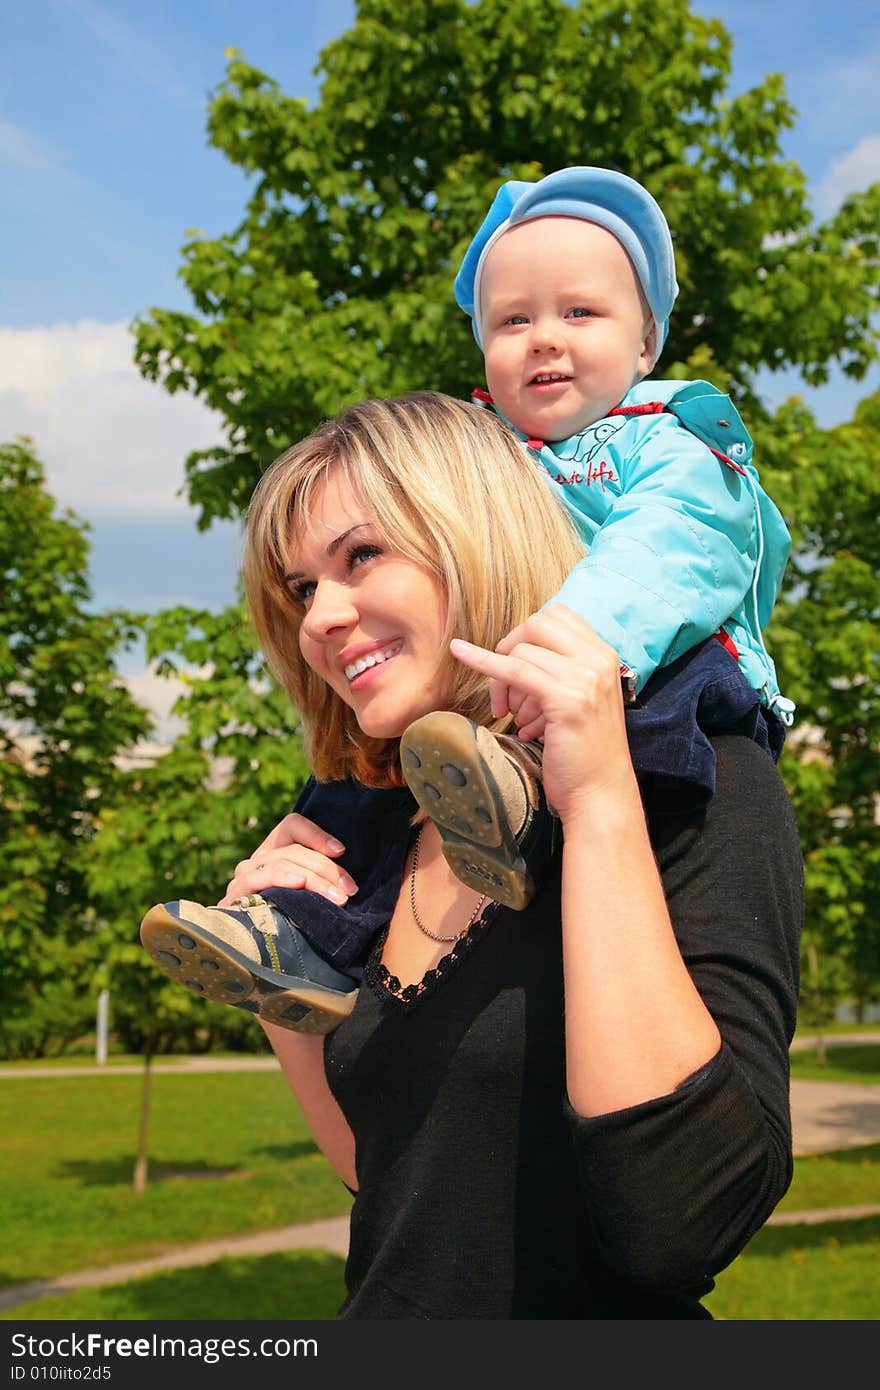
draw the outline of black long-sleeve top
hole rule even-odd
[[[577,1115],[566,1100],[559,872],[553,873],[522,913],[495,907],[421,985],[401,989],[380,963],[382,939],[377,940],[353,1014],[325,1041],[328,1080],[354,1132],[359,1189],[353,1208],[342,1318],[503,1319],[709,1318],[700,1300],[769,1215],[788,1187],[792,1172],[788,1053],[796,1012],[799,937],[803,911],[803,863],[792,808],[771,758],[747,738],[718,737],[716,793],[705,809],[687,816],[647,817],[679,949],[723,1040],[718,1054],[670,1095],[592,1119]]]

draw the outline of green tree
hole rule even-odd
[[[769,633],[785,689],[799,702],[799,729],[781,764],[796,801],[804,842],[810,894],[809,932],[828,1000],[847,988],[866,996],[879,975],[870,894],[876,904],[877,832],[872,795],[877,753],[877,493],[870,461],[876,438],[876,402],[866,402],[852,423],[824,433],[797,401],[771,417],[755,393],[758,369],[796,367],[810,385],[823,382],[834,364],[858,380],[877,357],[880,185],[848,199],[831,219],[814,221],[802,169],[782,155],[781,138],[796,116],[775,73],[746,93],[730,97],[731,39],[720,22],[694,14],[686,0],[651,8],[614,0],[360,0],[352,27],[319,55],[320,99],[311,107],[235,54],[208,110],[208,139],[253,180],[241,224],[224,236],[194,235],[183,248],[182,278],[193,298],[193,313],[153,309],[136,323],[136,360],[147,378],[202,396],[226,421],[226,443],[186,459],[188,491],[203,524],[242,514],[260,473],[281,450],[352,399],[429,387],[464,397],[483,377],[469,323],[452,302],[454,272],[501,179],[532,178],[571,163],[618,167],[642,181],[659,199],[674,229],[680,291],[659,373],[706,376],[745,405],[762,479],[784,508],[796,545],[783,599]]]
[[[137,938],[137,924],[153,903],[181,898],[212,904],[222,896],[234,867],[295,800],[308,775],[295,712],[261,665],[248,619],[240,606],[218,614],[186,609],[171,610],[146,620],[148,655],[157,662],[157,673],[181,678],[187,687],[174,708],[182,729],[169,751],[124,775],[113,802],[104,807],[87,866],[88,891],[107,932],[109,982],[112,989],[114,1030],[129,1049],[148,1055],[172,1051],[203,1051],[211,1047],[262,1047],[262,1034],[247,1013],[199,1000],[170,982],[147,958]]]
[[[137,923],[153,903],[184,897],[211,904],[222,896],[234,866],[296,797],[307,776],[295,715],[287,699],[263,671],[245,612],[238,606],[219,615],[178,608],[146,620],[148,656],[157,661],[158,673],[183,679],[187,688],[174,708],[183,728],[169,751],[124,775],[113,801],[103,809],[87,862],[87,881],[92,902],[104,925],[106,974],[113,1004],[113,1030],[126,1048],[144,1055],[141,1113],[133,1178],[134,1191],[143,1192],[148,1181],[148,1143],[152,1059],[156,1054],[217,1049],[266,1050],[265,1038],[250,1013],[202,1000],[168,980],[145,954],[137,937]]]
[[[860,403],[852,421],[827,431],[818,429],[809,411],[796,401],[780,411],[760,437],[764,474],[793,524],[794,549],[787,590],[767,634],[783,673],[785,688],[798,703],[800,718],[782,765],[797,811],[805,859],[807,899],[804,999],[806,1016],[818,1025],[830,1016],[840,997],[852,997],[861,1008],[880,992],[880,798],[877,775],[880,735],[880,484],[876,464],[880,442],[880,393]]]
[[[694,14],[686,0],[672,0],[660,10],[619,0],[360,0],[354,25],[320,54],[321,98],[312,108],[235,55],[208,110],[208,139],[255,181],[242,221],[228,236],[194,236],[184,247],[181,275],[194,300],[194,314],[154,309],[136,324],[136,357],[143,373],[169,389],[195,392],[226,419],[227,444],[188,457],[188,487],[204,523],[242,513],[260,473],[281,450],[353,399],[432,387],[463,397],[481,380],[481,363],[468,322],[451,299],[454,271],[502,178],[534,178],[572,162],[610,165],[639,178],[658,197],[675,231],[680,292],[661,366],[689,360],[700,348],[710,348],[723,375],[742,393],[759,367],[797,366],[811,383],[824,380],[832,361],[858,377],[877,354],[869,319],[876,302],[880,188],[851,200],[835,218],[813,225],[802,170],[781,154],[780,137],[795,118],[777,74],[740,96],[728,97],[732,42],[720,22]]]
[[[94,1023],[95,996],[90,984],[104,947],[85,883],[84,859],[103,805],[112,796],[120,774],[115,758],[148,731],[149,719],[117,677],[113,656],[134,638],[138,626],[130,613],[90,611],[87,527],[70,512],[60,513],[46,488],[44,471],[28,439],[0,446],[0,662],[0,838],[4,847],[4,873],[0,888],[0,926],[4,944],[0,968],[0,1044],[6,1055],[35,1054],[64,1045]]]

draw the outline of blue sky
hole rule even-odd
[[[204,119],[207,97],[223,76],[226,48],[235,46],[293,94],[316,98],[314,68],[320,47],[351,24],[355,6],[347,0],[232,3],[220,0],[32,0],[6,8],[0,70],[0,170],[6,203],[0,231],[3,271],[0,287],[0,439],[22,432],[33,434],[57,496],[93,525],[95,602],[153,609],[182,601],[217,608],[232,599],[238,560],[238,530],[231,524],[197,535],[192,511],[179,494],[186,451],[218,438],[218,425],[196,401],[163,393],[141,381],[131,366],[126,324],[150,306],[190,307],[176,276],[181,242],[191,227],[218,234],[233,228],[243,207],[247,181],[206,144]],[[806,169],[817,215],[833,212],[846,192],[880,179],[880,9],[875,0],[840,0],[835,6],[808,0],[706,0],[694,8],[722,19],[734,38],[734,91],[749,86],[769,71],[782,71],[799,118],[784,147]],[[880,382],[876,371],[861,387],[838,381],[808,397],[826,425],[847,417],[855,399]],[[771,400],[801,388],[795,377],[764,383]]]

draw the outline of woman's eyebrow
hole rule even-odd
[[[352,533],[361,528],[370,524],[367,521],[362,523],[357,523],[329,542],[325,552],[328,557],[332,557],[340,547]],[[292,581],[296,581],[304,577],[302,573],[298,572],[292,572],[284,575],[284,584],[288,583]]]
[[[326,548],[326,554],[330,557],[335,554],[338,549],[353,532],[369,524],[370,523],[365,522],[354,525],[331,541]]]

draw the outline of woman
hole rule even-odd
[[[488,689],[507,690],[510,712],[531,696],[544,709],[544,791],[559,820],[562,845],[534,900],[519,913],[487,901],[452,875],[432,821],[400,826],[408,855],[402,891],[369,959],[354,1009],[326,1039],[263,1024],[319,1145],[355,1196],[342,1318],[708,1318],[700,1299],[778,1203],[792,1177],[787,1054],[795,1020],[802,875],[794,817],[773,762],[749,738],[717,738],[717,794],[700,812],[676,816],[644,809],[628,753],[617,655],[561,604],[534,615],[582,553],[568,522],[529,459],[493,416],[428,393],[353,407],[282,457],[262,479],[249,510],[245,584],[263,650],[302,715],[316,776],[400,786],[400,738],[412,723],[435,709],[450,710],[498,732],[512,721],[492,716]],[[320,879],[321,856],[274,836],[237,876],[227,895],[275,883],[281,861],[307,863]],[[384,658],[352,678],[352,653],[367,647]]]

